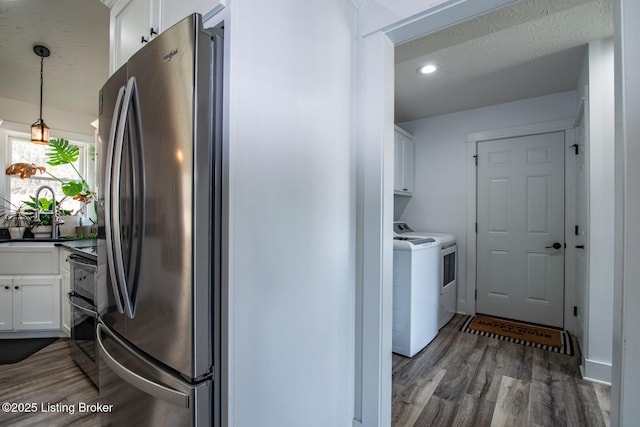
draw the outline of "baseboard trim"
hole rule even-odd
[[[585,380],[605,385],[611,386],[611,381],[612,365],[608,363],[601,362],[588,359],[584,359],[584,366],[581,366],[580,369],[584,380]]]

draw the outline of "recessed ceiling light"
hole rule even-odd
[[[431,64],[426,64],[421,66],[417,69],[417,73],[420,74],[431,74],[435,72],[440,68],[437,64],[429,63]]]

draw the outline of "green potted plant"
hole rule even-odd
[[[22,202],[16,205],[5,199],[2,199],[5,201],[6,205],[0,208],[0,219],[3,221],[4,225],[8,227],[11,238],[15,240],[22,239],[27,225],[31,222],[31,217],[27,211],[27,206]]]

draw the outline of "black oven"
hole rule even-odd
[[[71,311],[71,353],[73,360],[98,388],[98,352],[95,340],[95,334],[97,319],[97,311],[95,302],[96,288],[97,262],[73,253],[67,258],[70,264],[71,282],[71,290],[68,295]]]

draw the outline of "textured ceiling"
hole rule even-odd
[[[590,41],[612,35],[613,28],[611,0],[527,0],[396,47],[396,121],[400,122],[574,89],[585,50],[581,47]],[[32,45],[39,43],[48,46],[53,54],[44,61],[44,106],[97,117],[97,92],[108,76],[109,10],[97,0],[0,0],[0,96],[34,104],[39,103],[39,58],[32,52]],[[438,62],[442,68],[436,76],[420,76],[415,72],[419,65],[428,61]]]
[[[585,45],[590,41],[611,36],[613,32],[612,5],[611,0],[527,0],[396,47],[396,101],[395,106],[396,122],[400,122],[571,90],[575,89],[586,50]],[[437,74],[426,76],[417,75],[416,68],[427,62],[436,62],[441,68]]]
[[[51,50],[51,56],[44,59],[44,80],[43,105],[53,108],[97,117],[97,92],[108,76],[109,24],[109,10],[98,0],[0,0],[0,96],[34,104],[39,104],[39,84],[40,58],[31,50],[34,44],[43,44]],[[37,114],[24,121],[35,121]]]

